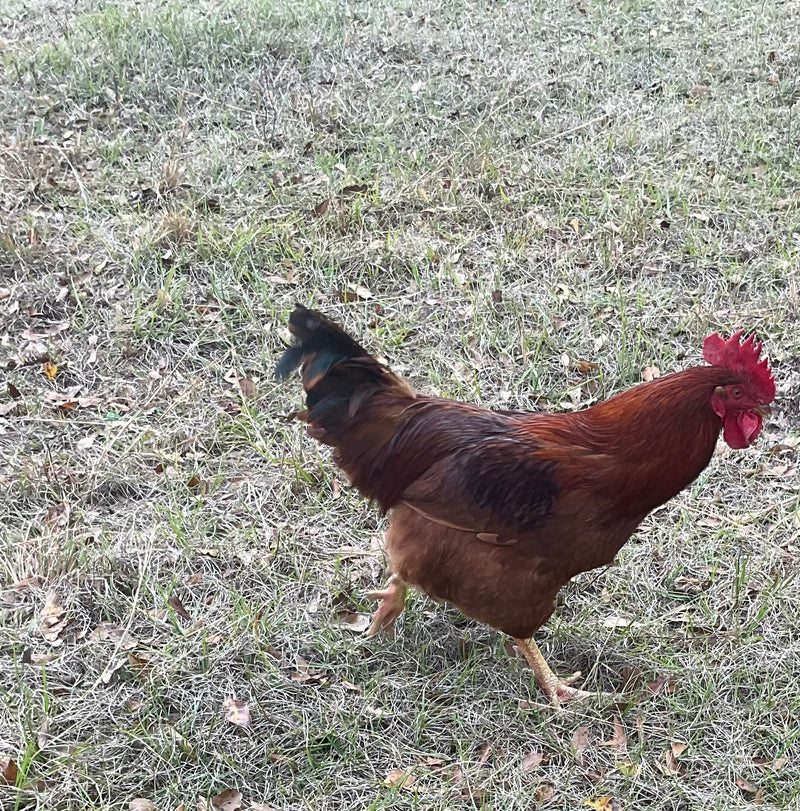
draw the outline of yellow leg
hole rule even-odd
[[[552,706],[559,708],[568,701],[593,697],[596,694],[570,687],[581,675],[580,671],[565,679],[559,679],[549,666],[535,641],[515,638],[514,640],[531,666],[542,689],[547,696]]]
[[[392,575],[384,590],[368,592],[365,596],[369,599],[379,600],[380,604],[365,635],[370,636],[392,627],[396,619],[403,611],[406,597],[407,585],[396,575]]]

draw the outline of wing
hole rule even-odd
[[[444,401],[432,402],[421,408],[395,440],[392,451],[395,481],[404,484],[399,498],[409,507],[435,523],[473,533],[482,541],[500,545],[512,544],[536,531],[555,515],[574,508],[575,498],[565,498],[575,487],[575,476],[564,468],[580,469],[582,461],[593,455],[589,448],[562,441],[555,441],[545,429],[551,420],[546,415],[501,413]],[[420,470],[421,459],[427,459],[426,469]],[[535,430],[539,422],[543,430],[540,437]]]

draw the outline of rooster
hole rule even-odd
[[[529,662],[544,693],[554,706],[591,694],[571,686],[581,673],[562,680],[550,669],[532,635],[552,614],[557,591],[577,574],[609,563],[648,513],[692,483],[711,460],[720,431],[730,447],[742,449],[756,441],[775,395],[774,378],[760,343],[737,332],[727,341],[714,333],[703,341],[705,366],[694,367],[641,384],[576,413],[500,412],[453,400],[420,395],[326,316],[297,304],[288,324],[296,343],[287,349],[277,365],[277,377],[284,380],[300,365],[307,407],[298,414],[312,437],[334,448],[334,459],[361,494],[377,502],[390,519],[385,541],[391,575],[385,589],[367,595],[380,601],[368,632],[370,636],[391,625],[402,611],[409,584],[512,637]]]

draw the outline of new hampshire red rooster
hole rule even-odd
[[[277,377],[285,378],[300,365],[308,407],[299,414],[311,436],[335,449],[335,460],[356,488],[390,515],[385,541],[392,574],[385,589],[370,595],[381,601],[368,634],[389,626],[402,611],[408,584],[513,637],[532,667],[544,692],[555,706],[588,693],[569,686],[579,674],[561,681],[547,664],[531,635],[551,616],[557,591],[574,575],[609,563],[647,514],[693,482],[710,461],[720,432],[731,448],[745,448],[756,440],[776,388],[767,359],[760,359],[762,345],[738,332],[726,341],[714,333],[704,340],[703,353],[708,366],[693,367],[634,387],[577,413],[498,412],[452,400],[419,395],[324,315],[297,304],[288,324],[297,344],[288,348],[277,366]]]

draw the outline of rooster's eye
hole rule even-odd
[[[731,393],[734,398],[741,398],[742,394],[742,390],[739,388],[734,388]]]

